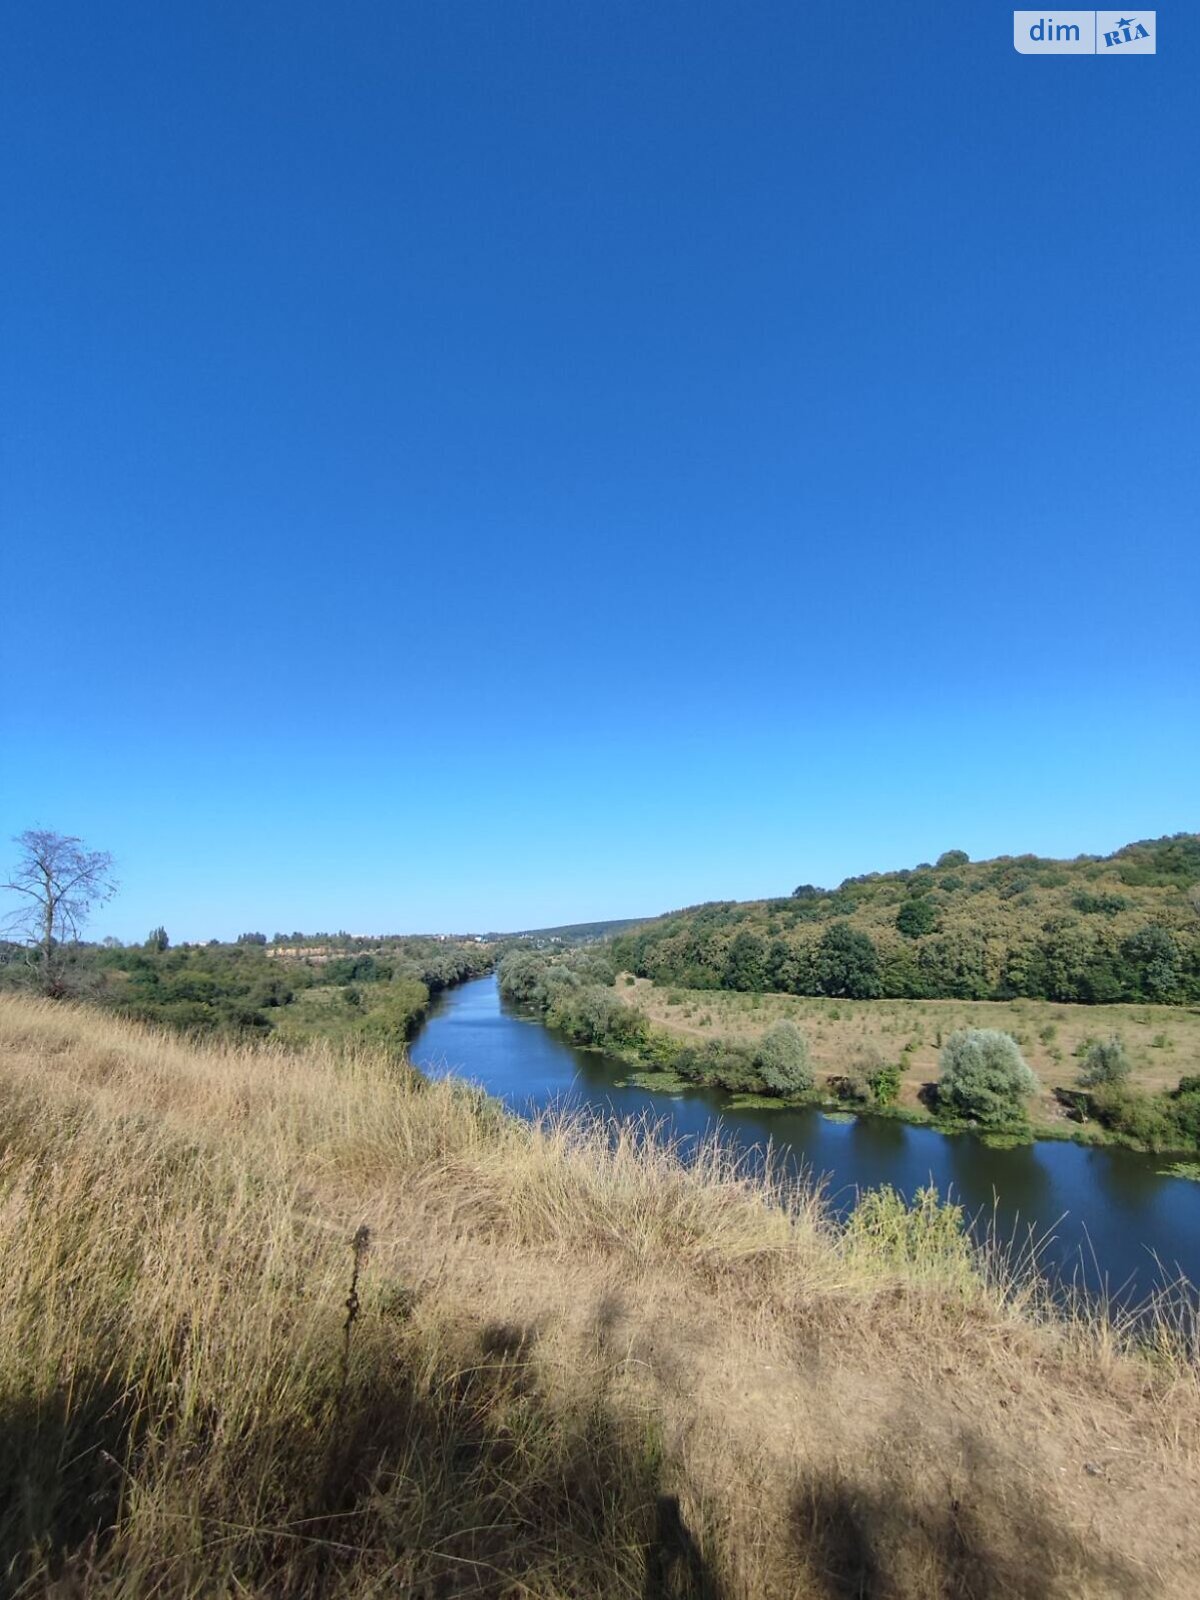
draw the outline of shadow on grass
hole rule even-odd
[[[941,1490],[921,1489],[906,1463],[902,1445],[896,1442],[886,1482],[826,1476],[801,1483],[793,1498],[790,1518],[792,1545],[810,1581],[804,1593],[825,1600],[1025,1600],[1074,1600],[1085,1594],[1119,1594],[1126,1600],[1154,1594],[1144,1572],[1083,1540],[1009,1475],[1005,1482],[975,1438],[964,1433],[953,1453],[968,1487],[956,1491],[948,1479]]]
[[[404,1328],[360,1334],[347,1387],[334,1382],[310,1396],[304,1415],[258,1415],[240,1428],[212,1405],[197,1424],[174,1413],[172,1376],[140,1409],[113,1389],[80,1373],[70,1389],[41,1404],[0,1401],[0,1593],[105,1588],[163,1596],[244,1591],[314,1600],[378,1589],[420,1600],[547,1591],[590,1597],[646,1595],[649,1600],[720,1600],[704,1560],[673,1499],[663,1493],[659,1443],[610,1407],[601,1388],[576,1401],[546,1394],[536,1363],[537,1329],[506,1325],[487,1326],[471,1343],[448,1349]]]
[[[683,1521],[677,1496],[659,1495],[656,1501],[655,1534],[646,1554],[644,1600],[721,1600],[721,1590],[705,1559],[695,1538]]]
[[[71,1388],[38,1405],[18,1399],[0,1405],[0,1592],[109,1592],[174,1596],[248,1591],[287,1600],[339,1600],[358,1593],[396,1593],[418,1600],[556,1593],[587,1600],[722,1600],[723,1555],[760,1576],[762,1594],[820,1600],[1067,1600],[1090,1593],[1149,1596],[1145,1575],[1071,1530],[978,1435],[966,1431],[915,1457],[916,1419],[892,1425],[859,1464],[799,1480],[765,1546],[726,1553],[685,1523],[676,1472],[667,1483],[660,1435],[622,1415],[599,1385],[580,1384],[580,1398],[545,1391],[536,1328],[489,1326],[453,1349],[440,1337],[380,1329],[357,1346],[350,1384],[313,1395],[303,1416],[258,1416],[238,1429],[213,1405],[185,1420],[171,1412],[172,1380],[137,1413],[127,1394],[78,1373]],[[620,1316],[616,1303],[601,1308],[604,1326]]]
[[[90,1552],[117,1517],[123,1486],[123,1461],[133,1415],[132,1399],[113,1383],[81,1377],[43,1397],[6,1397],[0,1404],[0,1593],[6,1592],[6,1580],[14,1580],[29,1552],[43,1552],[49,1572],[60,1570],[66,1552]]]

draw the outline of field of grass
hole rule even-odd
[[[940,1043],[958,1028],[994,1028],[1014,1035],[1044,1089],[1031,1110],[1035,1121],[1049,1124],[1065,1118],[1051,1091],[1056,1087],[1074,1087],[1082,1063],[1076,1053],[1091,1039],[1120,1036],[1133,1064],[1132,1085],[1149,1093],[1175,1087],[1182,1075],[1200,1073],[1200,1008],[1139,1005],[1086,1006],[1040,1001],[871,1000],[856,1001],[683,989],[621,975],[614,991],[620,998],[639,1007],[656,1027],[689,1040],[724,1038],[744,1043],[756,1039],[773,1022],[787,1017],[807,1034],[818,1079],[845,1074],[864,1050],[903,1067],[901,1103],[915,1108],[922,1087],[937,1080]]]
[[[836,1227],[815,1194],[741,1172],[713,1148],[688,1167],[642,1130],[549,1119],[527,1126],[463,1085],[427,1082],[388,1054],[185,1040],[84,1008],[0,998],[0,1584],[9,1594],[75,1596],[453,1597],[662,1600],[981,1600],[1194,1595],[1200,1555],[1200,1406],[1194,1322],[1182,1311],[1159,1322],[1148,1346],[1094,1315],[1061,1316],[965,1244],[953,1213],[927,1198],[909,1210],[884,1193]]]

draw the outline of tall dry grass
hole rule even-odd
[[[1198,1547],[1190,1523],[1200,1419],[1190,1325],[1163,1317],[1152,1342],[1093,1315],[1062,1316],[1032,1286],[971,1251],[944,1207],[876,1198],[838,1229],[813,1191],[742,1169],[713,1146],[686,1164],[650,1130],[552,1118],[527,1126],[462,1084],[428,1082],[383,1056],[191,1043],[84,1010],[13,999],[0,1004],[0,1580],[14,1594],[348,1596],[390,1595],[831,1597],[1193,1594]]]

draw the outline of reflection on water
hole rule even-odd
[[[835,1123],[815,1111],[731,1111],[726,1095],[712,1090],[667,1097],[617,1085],[631,1070],[626,1063],[598,1052],[578,1050],[536,1022],[511,1012],[500,1000],[494,976],[470,982],[443,996],[412,1048],[413,1061],[429,1072],[449,1070],[476,1081],[522,1115],[552,1106],[587,1107],[623,1118],[651,1117],[665,1122],[670,1133],[690,1139],[715,1131],[729,1147],[748,1153],[774,1143],[790,1165],[823,1177],[832,1200],[842,1208],[852,1203],[856,1189],[890,1183],[907,1194],[931,1180],[1006,1240],[1023,1243],[1031,1226],[1042,1240],[1042,1265],[1060,1275],[1127,1294],[1144,1295],[1166,1272],[1200,1282],[1200,1184],[1158,1175],[1159,1160],[1128,1151],[1046,1142],[1010,1150],[994,1150],[968,1135],[955,1137],[877,1117]]]

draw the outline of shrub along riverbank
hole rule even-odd
[[[341,935],[278,935],[270,944],[262,934],[246,933],[234,943],[172,945],[165,929],[156,928],[142,945],[73,944],[63,958],[63,982],[69,993],[136,1021],[168,1026],[187,1033],[242,1038],[274,1036],[295,1046],[321,1039],[402,1048],[425,1019],[433,994],[492,969],[496,947],[471,941],[408,936],[372,940]],[[0,962],[0,988],[26,988],[33,974],[20,947],[6,947],[10,959]]]
[[[362,1600],[381,1595],[598,1600],[831,1600],[832,1595],[1191,1599],[1200,1558],[1200,1397],[1192,1329],[1179,1305],[1138,1330],[1058,1306],[966,1241],[959,1212],[931,1195],[868,1194],[844,1226],[806,1188],[747,1173],[712,1146],[685,1163],[643,1129],[550,1118],[527,1124],[460,1083],[426,1081],[386,1051],[185,1038],[89,1008],[0,996],[0,1406],[0,1570],[11,1593],[191,1600],[207,1594]]]
[[[630,1080],[652,1091],[671,1093],[692,1086],[714,1087],[732,1096],[734,1106],[816,1106],[824,1109],[886,1115],[952,1133],[971,1131],[1003,1143],[1039,1138],[1071,1139],[1086,1143],[1117,1143],[1152,1152],[1191,1154],[1200,1151],[1200,1075],[1183,1074],[1177,1085],[1149,1093],[1133,1084],[1124,1050],[1107,1041],[1093,1041],[1085,1048],[1073,1081],[1046,1094],[1023,1058],[1018,1041],[1002,1029],[972,1026],[951,1030],[939,1045],[938,1078],[916,1102],[900,1099],[906,1060],[888,1061],[875,1047],[862,1047],[838,1071],[816,1074],[806,1032],[788,1017],[769,1019],[752,1036],[695,1038],[652,1019],[630,994],[645,995],[645,988],[616,973],[610,951],[599,946],[575,955],[519,952],[506,956],[497,969],[504,998],[534,1011],[573,1042],[623,1056],[638,1069]],[[1112,1071],[1097,1070],[1096,1059],[1115,1061]]]

